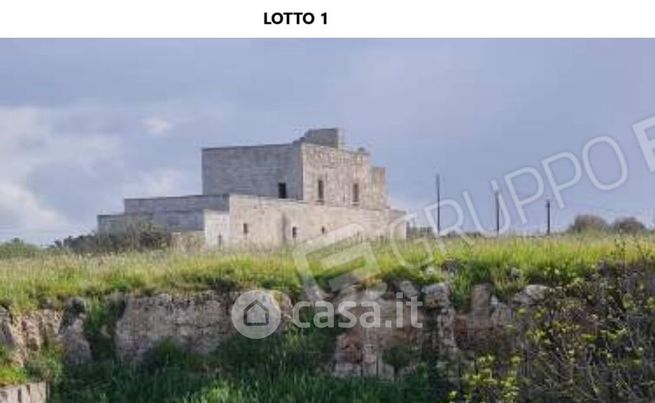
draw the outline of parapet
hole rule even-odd
[[[344,137],[343,130],[338,128],[322,128],[318,129],[310,129],[296,142],[315,144],[340,149],[344,149]]]

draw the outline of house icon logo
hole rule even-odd
[[[258,300],[253,300],[246,308],[243,313],[244,317],[243,320],[244,324],[248,326],[267,326],[269,323],[269,310],[267,306]]]
[[[231,310],[231,317],[233,325],[238,332],[247,337],[253,339],[260,339],[268,336],[274,333],[278,328],[281,321],[281,310],[275,296],[272,292],[264,290],[254,290],[241,294],[235,301]]]

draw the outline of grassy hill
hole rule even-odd
[[[109,294],[114,291],[144,293],[181,290],[199,290],[215,288],[246,289],[256,287],[275,289],[294,295],[302,291],[291,249],[275,250],[203,251],[189,253],[170,250],[89,256],[45,250],[35,255],[31,250],[29,257],[0,257],[0,304],[17,309],[33,308],[44,302],[51,304],[71,296],[95,297]],[[599,234],[553,236],[548,238],[524,238],[474,239],[468,242],[458,239],[445,240],[442,244],[430,242],[426,246],[419,242],[402,242],[394,246],[388,243],[371,243],[382,280],[406,279],[422,284],[445,280],[447,274],[444,267],[455,268],[457,272],[453,278],[457,299],[464,299],[473,283],[491,282],[500,294],[514,292],[529,283],[553,284],[568,281],[591,270],[602,260],[621,259],[640,259],[651,256],[655,250],[655,239],[652,235],[615,237]],[[315,277],[322,283],[340,273],[352,270],[352,264],[327,270],[321,267],[320,258],[324,255],[310,256],[310,266]]]
[[[144,365],[138,366],[122,363],[111,357],[80,367],[66,368],[58,361],[56,352],[49,351],[34,358],[24,370],[5,364],[0,350],[0,383],[15,383],[31,377],[50,379],[54,386],[54,401],[108,401],[234,402],[359,401],[365,402],[396,401],[408,395],[416,402],[446,400],[449,389],[430,372],[430,368],[419,368],[415,375],[394,384],[370,380],[344,380],[321,375],[319,364],[329,359],[335,335],[310,329],[293,333],[284,338],[244,344],[236,340],[209,357],[197,357],[182,353],[170,346],[163,346],[152,353]],[[256,288],[276,289],[294,296],[301,295],[302,290],[292,249],[178,252],[171,250],[92,256],[83,256],[51,250],[33,251],[26,256],[14,252],[0,259],[0,304],[16,311],[61,304],[68,297],[83,296],[93,301],[117,291],[144,294],[214,289],[233,290]],[[652,262],[655,240],[652,235],[616,236],[587,234],[531,238],[474,239],[469,242],[450,238],[442,243],[405,242],[395,245],[383,242],[370,244],[380,272],[375,281],[410,280],[419,285],[447,280],[453,283],[455,305],[462,309],[467,305],[471,286],[480,283],[492,283],[498,298],[506,298],[529,284],[562,285],[573,284],[595,272],[601,262],[621,262],[625,267],[638,262]],[[355,263],[329,269],[321,268],[321,258],[330,254],[329,250],[310,257],[310,267],[319,284],[325,286],[329,278],[352,270]],[[484,377],[481,382],[492,382]]]

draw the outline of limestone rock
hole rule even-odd
[[[529,306],[534,304],[544,299],[549,289],[549,287],[542,285],[533,284],[531,285],[527,285],[524,290],[520,292],[513,297],[512,302],[514,305],[523,306]]]
[[[171,341],[186,350],[203,354],[213,351],[226,339],[235,333],[230,317],[230,304],[226,297],[214,292],[205,292],[186,296],[174,296],[163,294],[150,297],[133,297],[129,298],[123,315],[116,324],[115,337],[116,352],[123,360],[138,361],[150,350],[162,341]]]
[[[30,354],[37,352],[50,343],[59,343],[63,348],[66,361],[71,364],[80,364],[91,360],[91,351],[90,346],[84,335],[85,303],[80,299],[75,299],[70,301],[64,313],[49,309],[36,310],[19,316],[15,316],[5,309],[0,309],[0,343],[8,348],[12,352],[11,360],[18,365],[23,365]]]
[[[12,353],[11,360],[18,365],[22,365],[25,361],[30,353],[38,351],[44,346],[51,342],[55,342],[61,323],[61,314],[54,310],[46,309],[30,312],[20,316],[15,315],[3,308],[0,308],[0,344],[7,346]]]
[[[379,299],[374,301],[378,307],[380,315],[378,325],[371,327],[362,327],[361,316],[364,312],[371,312],[368,307],[357,306],[349,311],[360,319],[360,322],[337,337],[335,352],[333,358],[333,375],[341,377],[374,377],[386,379],[392,379],[400,368],[395,368],[385,361],[385,353],[396,347],[415,346],[420,346],[424,337],[422,328],[413,325],[423,323],[423,315],[419,309],[416,310],[415,322],[411,321],[412,309],[408,305],[402,305],[402,323],[397,322],[399,300]]]
[[[506,304],[499,301],[494,307],[490,317],[491,327],[504,327],[512,325],[514,316],[512,311],[510,307]]]
[[[492,293],[493,287],[489,284],[480,284],[472,286],[471,297],[471,309],[470,316],[480,319],[489,317],[491,311]]]
[[[10,311],[0,306],[0,345],[4,346],[11,351],[15,351],[22,346],[21,340],[19,340],[18,330],[16,324],[16,319],[12,315]]]
[[[426,308],[448,308],[450,305],[450,291],[449,287],[447,283],[436,283],[423,287],[422,292],[424,296],[423,300]]]
[[[65,361],[70,365],[79,365],[92,361],[92,354],[90,345],[85,336],[84,329],[84,325],[85,315],[81,315],[76,318],[67,326],[61,329],[58,336],[58,340],[63,348]]]
[[[450,307],[449,308],[442,310],[437,317],[437,337],[439,350],[442,356],[449,356],[453,351],[457,350],[457,345],[454,334],[456,313],[454,308]]]
[[[47,397],[47,388],[45,383],[30,383],[28,384],[18,385],[0,388],[0,403],[46,403]]]
[[[401,292],[406,299],[410,299],[419,296],[419,292],[415,285],[410,281],[404,280],[405,281],[401,281],[396,284],[397,289]]]
[[[493,293],[493,287],[489,284],[479,284],[473,286],[471,292],[471,302],[470,311],[466,314],[457,315],[455,321],[455,340],[458,347],[464,350],[469,351],[484,350],[485,346],[492,344],[501,337],[505,337],[514,320],[513,311],[508,305],[500,301]]]
[[[359,291],[356,286],[349,286],[339,291],[339,293],[333,298],[333,303],[337,306],[341,304],[346,301],[359,301],[364,297],[363,292]]]

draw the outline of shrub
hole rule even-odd
[[[612,225],[612,230],[623,233],[631,234],[642,233],[646,231],[646,226],[635,218],[633,217],[618,218]]]
[[[652,270],[652,262],[645,261],[641,264],[627,265],[619,263],[600,265],[598,271],[587,278],[556,289],[534,316],[536,327],[526,332],[526,355],[530,361],[530,390],[540,390],[556,399],[607,401],[653,401],[655,397],[655,346],[652,342],[655,332],[655,275]]]
[[[600,265],[595,272],[559,287],[554,287],[540,305],[524,312],[510,353],[484,355],[478,358],[462,378],[462,389],[452,396],[461,396],[467,401],[655,401],[655,296],[655,275],[652,261],[645,260],[639,264],[609,263]]]
[[[138,226],[131,226],[121,233],[101,234],[94,233],[75,237],[69,237],[63,240],[56,241],[52,247],[53,249],[68,250],[78,254],[100,254],[163,249],[170,247],[172,243],[172,239],[171,234],[164,231],[160,228],[156,226],[148,224],[142,224]]]
[[[602,218],[598,216],[590,214],[577,215],[574,221],[571,225],[567,231],[577,233],[584,232],[594,232],[607,231],[609,227],[608,223]]]
[[[37,246],[27,243],[17,238],[15,238],[7,242],[0,243],[0,259],[4,259],[21,257],[35,257],[43,250]]]

